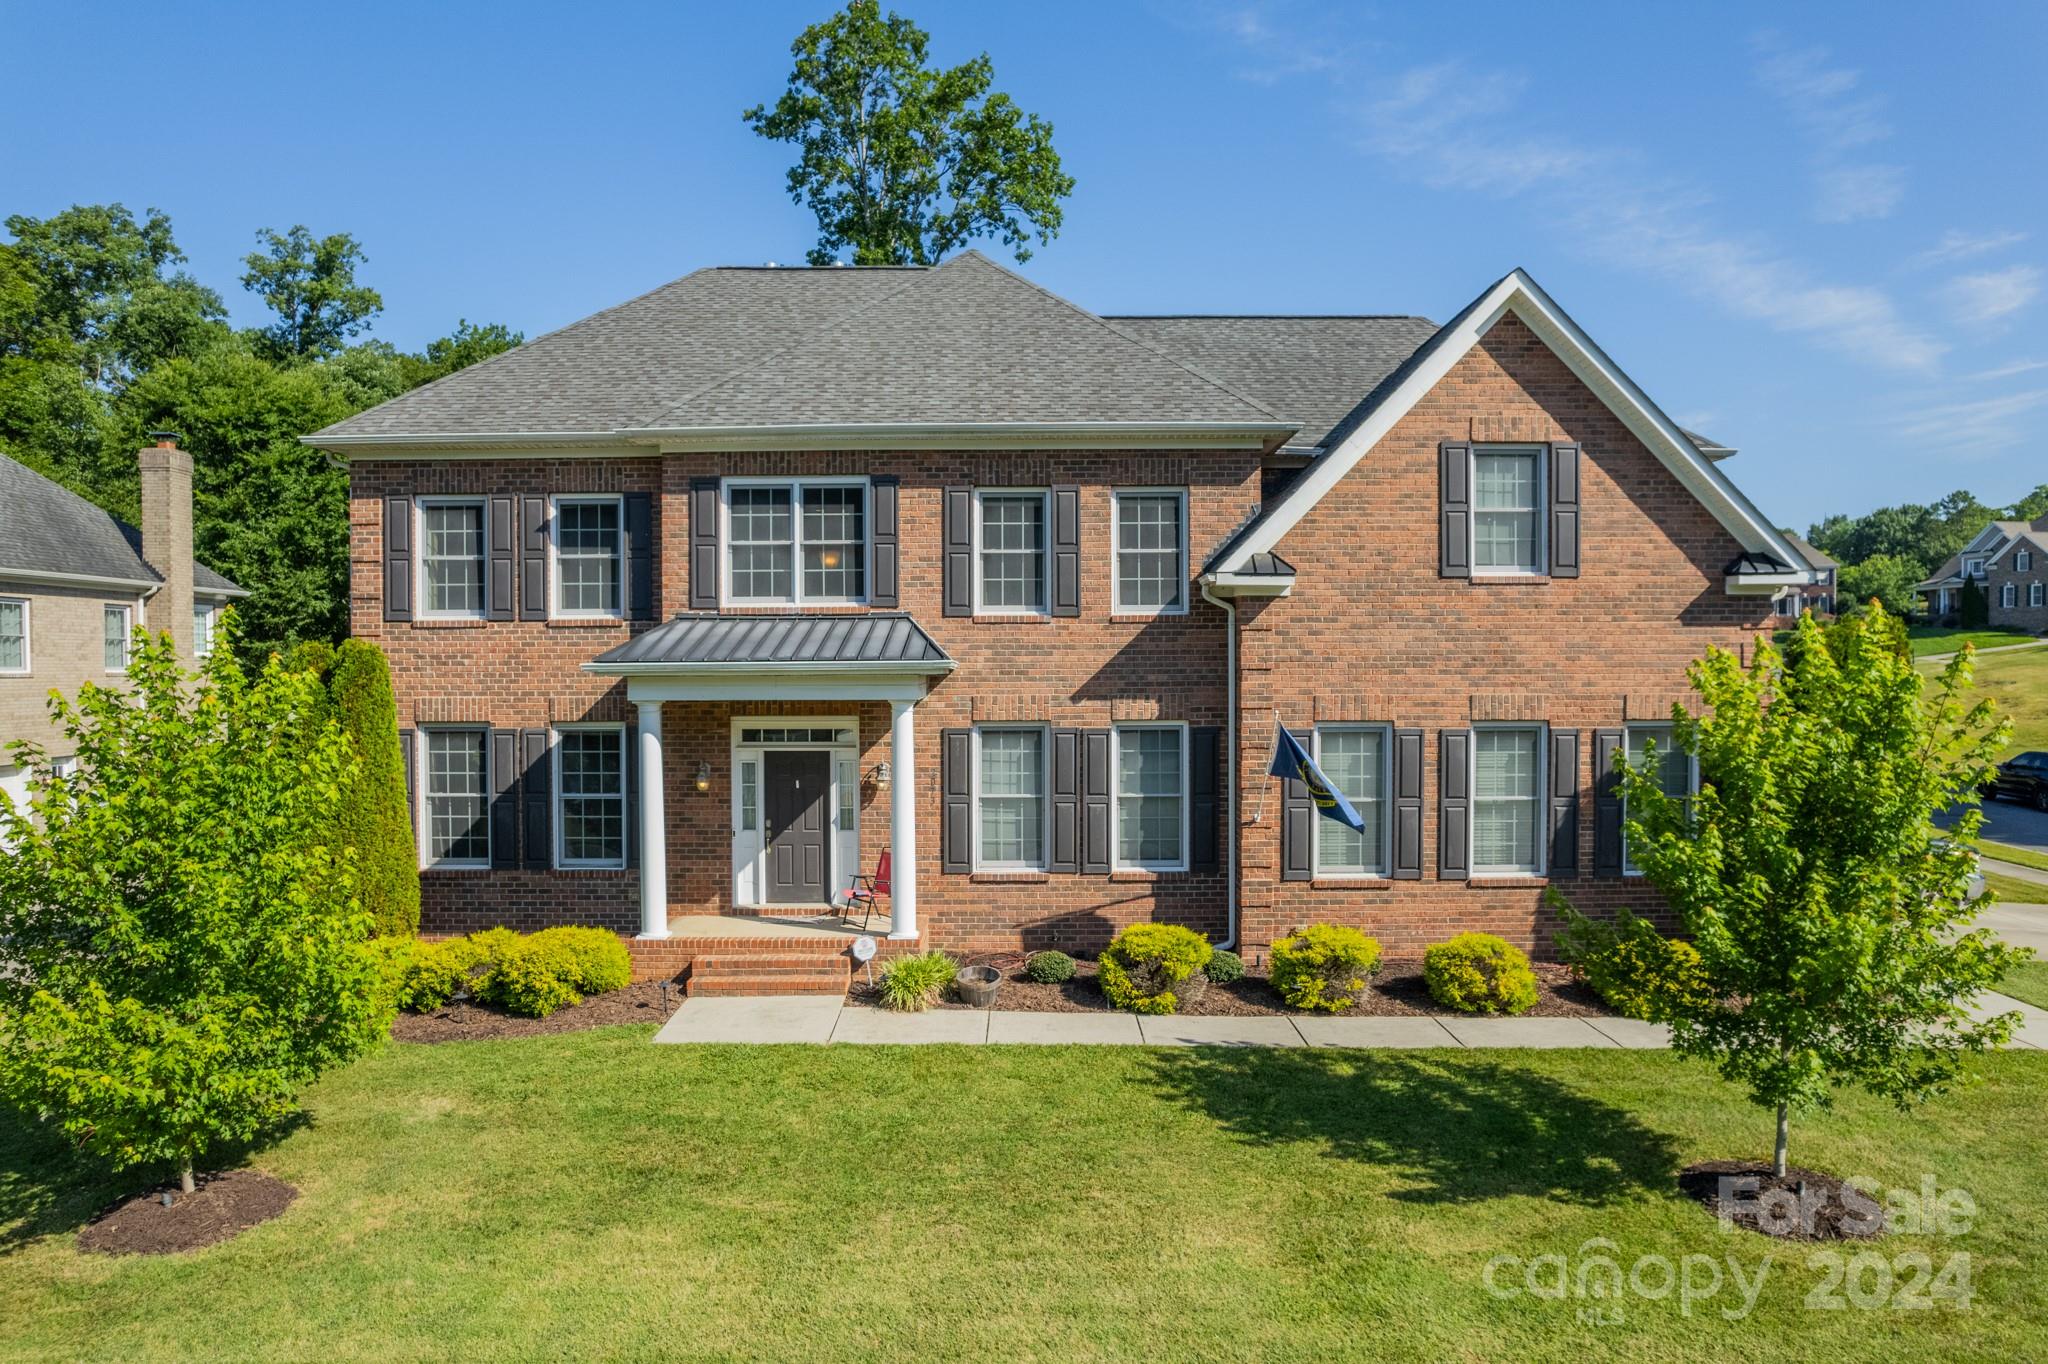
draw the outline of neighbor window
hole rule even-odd
[[[426,861],[431,865],[489,865],[487,730],[426,730],[425,735],[425,812]]]
[[[1777,606],[1777,614],[1783,617],[1796,617],[1800,611],[1800,597],[1795,594],[1789,594],[1778,599]]]
[[[734,484],[727,489],[729,599],[739,602],[787,603],[812,602],[861,602],[866,596],[866,486],[860,483]]]
[[[1046,740],[1043,728],[977,730],[979,808],[977,820],[978,865],[995,868],[1042,868],[1045,864],[1046,786]]]
[[[1186,612],[1186,501],[1182,490],[1120,490],[1114,493],[1115,553],[1113,610],[1133,614],[1180,614]]]
[[[1532,727],[1497,727],[1476,729],[1473,736],[1472,829],[1471,871],[1475,874],[1537,873],[1540,869],[1539,841],[1541,729]]]
[[[2025,549],[2016,550],[2015,561],[2015,569],[2019,572],[2028,572],[2031,568],[2031,552]]]
[[[565,867],[618,867],[624,864],[626,835],[624,733],[620,726],[560,730],[556,742],[559,771],[557,825],[559,831],[558,865]]]
[[[29,644],[29,602],[25,599],[0,598],[0,674],[26,674],[31,670]]]
[[[1332,819],[1318,818],[1313,821],[1316,875],[1384,876],[1386,869],[1385,841],[1386,731],[1378,726],[1318,726],[1315,732],[1316,760],[1331,785],[1349,800],[1364,821],[1360,832]]]
[[[204,658],[212,653],[215,617],[218,607],[207,603],[195,603],[193,610],[193,645],[195,657]]]
[[[2038,580],[2029,584],[2028,595],[2028,607],[2041,607],[2044,603],[2044,584]]]
[[[1542,570],[1539,527],[1539,449],[1476,447],[1473,456],[1472,505],[1472,570],[1502,573],[1537,573]]]
[[[1179,726],[1120,726],[1115,734],[1117,861],[1120,866],[1145,869],[1179,870],[1184,866],[1185,816],[1186,730]]]
[[[127,667],[132,625],[132,606],[108,604],[103,607],[103,668],[109,672],[121,672]]]
[[[622,614],[621,593],[623,556],[622,503],[618,497],[557,499],[554,509],[554,548],[556,560],[555,614],[561,616],[616,617]]]
[[[996,613],[1043,614],[1047,606],[1047,494],[1039,491],[984,491],[978,494],[977,611]]]
[[[422,501],[420,505],[421,545],[421,608],[424,615],[482,617],[486,610],[485,509],[482,500],[454,501]]]
[[[1668,725],[1631,725],[1625,732],[1625,757],[1632,768],[1642,762],[1653,744],[1657,754],[1657,779],[1659,788],[1668,796],[1689,804],[1695,785],[1695,770],[1691,757],[1677,747],[1672,727]],[[1638,871],[1628,855],[1626,840],[1627,808],[1623,805],[1624,869],[1631,875]]]
[[[2009,581],[2002,585],[2000,592],[2000,603],[2003,608],[2011,608],[2017,605],[2017,592],[2015,584]]]

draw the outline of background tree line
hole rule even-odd
[[[175,430],[195,460],[195,546],[199,559],[252,591],[238,607],[242,656],[252,662],[304,640],[338,641],[347,633],[347,473],[328,457],[299,443],[298,437],[520,343],[522,335],[501,325],[458,322],[454,331],[412,354],[367,335],[383,300],[357,277],[364,251],[346,232],[317,238],[304,227],[260,231],[240,281],[275,315],[267,327],[235,329],[221,296],[188,273],[168,215],[151,208],[141,218],[119,203],[75,206],[47,218],[10,215],[0,250],[0,450],[133,523],[140,515],[135,453],[150,430]]]
[[[1917,608],[1912,586],[1928,577],[1994,520],[2033,520],[2048,514],[2048,484],[2039,485],[2017,503],[2002,507],[1987,506],[1967,491],[1957,491],[1929,505],[1909,504],[1879,508],[1857,518],[1837,513],[1811,525],[1805,539],[1842,563],[1838,594],[1842,600],[1860,603],[1876,597],[1894,614],[1904,614]]]

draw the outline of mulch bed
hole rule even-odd
[[[130,1197],[101,1212],[78,1235],[76,1243],[79,1252],[114,1255],[179,1253],[220,1243],[249,1228],[281,1215],[297,1196],[295,1188],[261,1171],[242,1169],[195,1176],[196,1192],[180,1193],[175,1182]],[[172,1204],[166,1208],[161,1200],[166,1189],[172,1194]]]
[[[469,1040],[492,1040],[557,1034],[597,1027],[664,1022],[660,982],[647,982],[621,990],[587,997],[581,1004],[558,1010],[544,1019],[516,1016],[494,1006],[456,1001],[439,1010],[426,1014],[399,1013],[390,1032],[396,1041],[429,1044]],[[669,1001],[671,1008],[683,999],[681,987],[671,985]]]
[[[1679,1190],[1714,1214],[1744,1228],[1779,1239],[1805,1241],[1872,1239],[1885,1233],[1884,1209],[1868,1196],[1847,1189],[1841,1180],[1827,1173],[1789,1166],[1785,1177],[1773,1175],[1770,1164],[1719,1159],[1687,1166],[1678,1177]],[[1727,1205],[1721,1199],[1721,1182],[1725,1176],[1754,1176],[1756,1188],[1733,1191]]]
[[[1112,1009],[1095,980],[1096,963],[1078,960],[1076,979],[1055,986],[1031,981],[1022,974],[1024,953],[999,953],[966,957],[961,965],[992,965],[1005,973],[994,1008],[1026,1012],[1098,1012]],[[1420,961],[1387,961],[1364,998],[1347,1015],[1389,1016],[1418,1015],[1463,1016],[1436,1004],[1424,986]],[[1188,1016],[1255,1016],[1298,1015],[1306,1012],[1288,1007],[1265,977],[1251,974],[1227,984],[1210,983],[1197,1000],[1185,1002],[1178,1012]],[[1588,987],[1572,979],[1566,967],[1553,964],[1534,964],[1540,994],[1536,1006],[1521,1017],[1585,1017],[1611,1014]],[[876,991],[857,975],[847,1003],[878,1007]],[[963,1009],[969,1007],[947,998],[940,1008]]]

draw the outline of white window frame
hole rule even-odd
[[[124,673],[133,651],[132,637],[135,626],[135,606],[130,603],[120,603],[102,602],[102,644],[103,672],[109,676]],[[105,666],[105,638],[106,612],[120,611],[123,621],[121,634],[122,642],[122,660],[119,666]]]
[[[1964,559],[1963,573],[1964,577],[1982,577],[1986,574],[1984,560],[1979,557]]]
[[[2044,585],[2039,579],[2029,582],[2027,604],[2029,608],[2038,608],[2044,604]]]
[[[1163,617],[1188,615],[1190,608],[1189,541],[1190,537],[1188,489],[1183,486],[1136,486],[1112,489],[1109,558],[1110,590],[1113,615]],[[1122,505],[1125,498],[1145,498],[1171,496],[1178,498],[1177,580],[1180,584],[1178,605],[1169,606],[1132,605],[1121,600],[1121,559],[1120,534]]]
[[[549,619],[615,620],[625,618],[627,586],[624,494],[557,494],[550,496],[547,541],[547,610]],[[615,610],[565,609],[559,604],[562,582],[559,551],[560,513],[564,505],[611,504],[617,513],[618,539],[615,555],[618,604]]]
[[[1117,871],[1179,872],[1188,870],[1191,794],[1189,739],[1189,725],[1179,721],[1147,721],[1112,725],[1109,781],[1112,866]],[[1180,747],[1180,783],[1179,798],[1180,820],[1180,859],[1173,861],[1130,862],[1123,859],[1121,848],[1121,805],[1124,798],[1121,788],[1121,736],[1126,730],[1178,730]]]
[[[1374,732],[1380,736],[1380,797],[1377,803],[1381,831],[1379,864],[1376,868],[1354,869],[1326,869],[1323,863],[1323,838],[1327,819],[1318,812],[1312,819],[1312,876],[1318,880],[1384,880],[1390,876],[1393,800],[1391,794],[1393,754],[1392,725],[1378,722],[1338,722],[1316,725],[1312,732],[1312,755],[1318,766],[1322,766],[1322,740],[1326,733]]]
[[[489,726],[473,724],[437,724],[418,727],[415,732],[415,814],[416,846],[420,869],[425,870],[488,870],[493,864],[493,831],[491,827],[490,804],[496,793],[492,766],[493,758]],[[431,857],[431,831],[429,817],[431,790],[430,735],[437,733],[466,733],[480,737],[483,766],[484,836],[484,855],[480,860],[437,858]]]
[[[974,727],[971,754],[972,838],[972,866],[975,871],[1046,871],[1049,865],[1052,837],[1052,778],[1053,742],[1050,727],[1045,724],[980,724]],[[983,734],[990,731],[999,732],[1031,731],[1040,734],[1041,752],[1040,796],[1041,816],[1040,857],[1036,862],[996,860],[985,857],[982,844],[983,760]]]
[[[1622,751],[1626,761],[1633,767],[1637,760],[1636,737],[1639,733],[1659,740],[1661,748],[1668,752],[1668,746],[1675,745],[1675,728],[1668,722],[1644,722],[1624,726]],[[1644,873],[1636,866],[1631,858],[1627,833],[1628,812],[1625,798],[1621,804],[1622,871],[1625,876],[1640,876]],[[1697,797],[1699,789],[1699,769],[1696,755],[1687,755],[1688,769],[1687,782],[1688,800]]]
[[[488,620],[491,603],[490,580],[490,535],[488,499],[481,496],[453,495],[434,495],[415,498],[413,571],[416,619]],[[431,608],[428,603],[426,512],[432,507],[467,506],[478,510],[480,531],[478,561],[480,569],[479,607],[475,610],[451,610]]]
[[[0,596],[0,604],[17,605],[21,608],[22,665],[18,668],[0,668],[0,676],[29,676],[33,670],[32,635],[32,603],[30,597]]]
[[[1466,555],[1471,574],[1475,578],[1540,578],[1549,576],[1548,445],[1511,442],[1496,442],[1470,445],[1467,460],[1467,486],[1469,493]],[[1532,496],[1534,567],[1498,566],[1481,566],[1477,563],[1476,544],[1478,518],[1481,512],[1477,498],[1477,463],[1481,456],[1527,455],[1533,464]]]
[[[2015,571],[2020,572],[2026,572],[2031,571],[2032,561],[2031,553],[2028,549],[2022,548],[2015,551]]]
[[[974,489],[972,535],[974,615],[1009,615],[1030,618],[1043,618],[1051,615],[1053,578],[1052,511],[1049,488],[999,486]],[[1041,550],[1041,608],[986,605],[983,589],[983,501],[986,496],[1013,498],[1035,496],[1040,499],[1042,515],[1041,525],[1044,537]]]
[[[872,598],[874,531],[871,481],[865,476],[815,477],[804,476],[764,477],[731,476],[720,480],[720,596],[722,604],[740,606],[866,605]],[[858,597],[806,597],[803,589],[802,493],[806,488],[858,487],[862,500],[862,594]],[[733,590],[732,560],[731,495],[735,489],[788,488],[791,508],[791,594],[788,599],[776,598],[737,597]]]
[[[2000,609],[2014,609],[2017,605],[2018,598],[2016,584],[2009,580],[2000,587]]]
[[[632,815],[629,785],[631,778],[630,758],[626,748],[626,727],[621,723],[562,723],[552,727],[550,734],[552,790],[553,866],[560,870],[622,870],[627,865],[626,856],[633,834],[630,822]],[[560,741],[563,736],[577,733],[605,733],[618,736],[621,784],[617,799],[621,814],[621,851],[617,859],[572,859],[566,855],[564,808],[564,762]],[[607,796],[590,799],[612,799]]]
[[[194,656],[198,659],[208,658],[212,651],[221,605],[216,602],[194,601]],[[202,642],[200,621],[204,618],[204,638]]]
[[[1468,803],[1467,826],[1467,863],[1471,879],[1543,877],[1547,874],[1547,856],[1549,729],[1548,722],[1518,722],[1478,722],[1471,726],[1472,739],[1469,744],[1467,781]],[[1533,732],[1536,736],[1536,760],[1533,791],[1535,860],[1533,867],[1492,865],[1482,866],[1476,858],[1477,812],[1480,799],[1477,789],[1477,734],[1490,731]]]

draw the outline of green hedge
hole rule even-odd
[[[1492,934],[1466,933],[1425,949],[1423,978],[1433,998],[1446,1007],[1469,1013],[1520,1015],[1534,1006],[1538,997],[1537,983],[1527,957],[1521,950]]]
[[[1271,944],[1271,982],[1289,1005],[1295,1008],[1336,1012],[1353,1007],[1361,999],[1381,964],[1381,945],[1356,928],[1316,923]]]
[[[1207,984],[1207,977],[1201,974],[1213,956],[1213,947],[1199,934],[1182,926],[1146,923],[1132,925],[1121,931],[1100,956],[1098,979],[1106,996],[1114,1006],[1145,1014],[1172,1014],[1185,1002],[1191,1002]]]
[[[517,1014],[539,1017],[581,1002],[584,996],[626,988],[631,978],[630,954],[616,935],[598,928],[557,927],[524,936],[502,927],[440,942],[393,938],[377,940],[384,955],[386,984],[398,1008],[423,1013],[443,1007],[459,993]]]
[[[1611,923],[1589,919],[1564,905],[1566,925],[1556,936],[1559,953],[1578,979],[1589,985],[1611,1009],[1626,1017],[1662,1022],[1699,1013],[1711,998],[1698,951],[1688,942],[1665,937],[1648,923],[1623,909]]]

